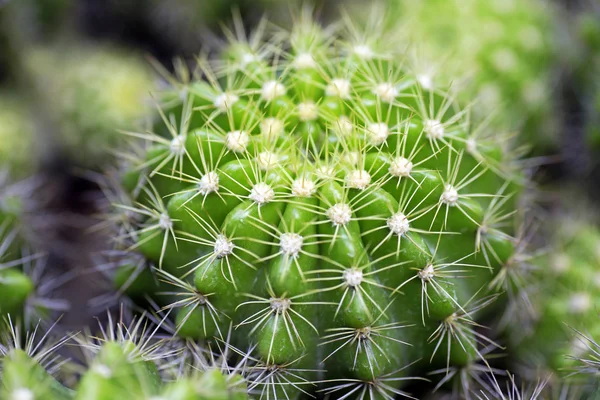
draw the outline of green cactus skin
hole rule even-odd
[[[496,113],[495,123],[513,129],[518,129],[525,143],[530,144],[532,151],[539,154],[556,149],[559,144],[556,120],[552,118],[553,102],[553,63],[556,58],[553,43],[555,26],[552,5],[548,2],[533,0],[467,0],[400,1],[390,0],[398,9],[395,14],[401,31],[416,42],[416,63],[422,81],[429,85],[433,85],[448,82],[463,88],[461,100],[469,104],[476,99],[481,105],[477,108],[484,118]]]
[[[217,342],[233,322],[232,346],[251,361],[244,372],[251,395],[266,398],[297,398],[320,391],[330,398],[393,398],[406,380],[438,367],[465,366],[480,359],[480,344],[490,344],[473,330],[482,307],[474,306],[514,251],[512,219],[523,183],[508,137],[472,127],[466,111],[461,111],[447,92],[425,88],[403,63],[405,57],[389,49],[385,34],[363,36],[353,24],[337,40],[332,28],[322,29],[303,13],[289,32],[279,31],[272,35],[259,30],[246,39],[238,37],[212,65],[200,59],[200,72],[207,78],[180,84],[158,96],[163,105],[153,133],[131,135],[148,141],[147,152],[130,154],[140,159],[123,172],[123,187],[133,195],[108,218],[120,220],[118,247],[135,250],[147,258],[153,274],[170,289],[145,292],[166,310],[174,309],[177,333],[199,341]],[[127,264],[118,271],[116,285],[127,294],[125,280]],[[130,281],[129,288],[137,292],[145,285]]]

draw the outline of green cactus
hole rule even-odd
[[[573,376],[573,369],[579,365],[577,360],[593,357],[593,346],[585,339],[583,334],[598,338],[600,325],[598,323],[597,306],[600,302],[598,281],[600,261],[600,233],[597,228],[588,223],[562,217],[552,223],[556,231],[552,238],[553,242],[548,246],[548,250],[529,258],[528,263],[533,267],[528,273],[528,283],[523,285],[520,296],[515,296],[515,300],[520,300],[514,312],[527,313],[526,317],[520,319],[520,324],[508,324],[506,328],[509,334],[509,354],[525,379],[534,380],[543,377],[548,380],[550,389],[556,389],[566,382],[573,392],[587,389],[588,382],[579,374]]]
[[[4,399],[17,400],[27,399],[60,400],[72,399],[105,400],[127,396],[136,400],[160,399],[173,400],[242,400],[247,398],[245,383],[235,368],[214,363],[221,355],[183,345],[179,346],[170,346],[172,340],[156,338],[156,331],[161,327],[152,323],[146,318],[134,319],[130,325],[115,323],[109,318],[108,326],[100,329],[99,335],[76,335],[75,339],[82,349],[87,366],[83,370],[69,360],[62,359],[56,356],[56,351],[71,340],[69,336],[52,341],[50,331],[38,339],[37,328],[23,340],[20,331],[9,322],[10,329],[0,345],[0,393]],[[67,373],[73,375],[74,371],[81,374],[81,379],[70,388],[60,379]],[[180,355],[186,350],[194,349],[195,359]],[[176,368],[179,362],[184,368]]]
[[[422,81],[429,85],[437,85],[449,82],[464,88],[462,100],[470,104],[475,100],[482,104],[478,109],[482,116],[486,117],[493,113],[498,114],[497,123],[519,131],[525,143],[531,144],[533,152],[538,153],[557,148],[556,120],[552,118],[553,102],[553,63],[555,59],[553,11],[550,3],[536,0],[472,0],[464,1],[454,0],[400,1],[390,0],[399,9],[395,14],[401,31],[417,43],[414,60]]]
[[[146,63],[135,55],[127,54],[125,50],[107,47],[90,47],[57,46],[36,48],[28,53],[27,62],[40,85],[44,90],[61,132],[58,139],[68,155],[84,166],[96,166],[101,163],[106,163],[107,158],[118,144],[120,137],[118,131],[136,129],[143,125],[149,107],[149,94],[153,87],[152,76]]]
[[[3,182],[9,180],[5,177],[0,176],[0,187],[2,191],[0,198],[0,287],[3,294],[0,303],[0,318],[6,318],[9,314],[16,318],[22,318],[27,298],[34,292],[34,286],[32,280],[23,271],[21,267],[28,256],[24,240],[19,228],[19,220],[23,212],[23,202],[18,189]]]
[[[330,398],[389,398],[403,394],[403,382],[437,368],[463,368],[482,360],[481,349],[494,343],[475,329],[496,290],[494,278],[514,252],[513,219],[524,182],[509,137],[471,123],[470,114],[456,106],[453,93],[424,86],[376,23],[363,30],[352,24],[343,33],[318,26],[303,13],[290,31],[258,32],[233,40],[218,60],[200,60],[198,77],[157,95],[163,104],[153,133],[130,134],[145,141],[128,154],[128,166],[122,173],[122,204],[110,213],[109,220],[117,220],[117,247],[142,254],[146,262],[126,262],[117,269],[115,284],[122,290],[153,297],[165,310],[174,310],[177,334],[211,343],[223,338],[229,324],[235,326],[230,343],[249,362],[244,371],[250,393],[263,398],[295,398],[319,392]]]
[[[583,44],[578,59],[577,71],[581,76],[581,84],[584,89],[584,97],[589,103],[586,131],[587,142],[595,152],[600,148],[600,84],[598,81],[598,74],[600,71],[600,23],[597,21],[600,14],[600,7],[590,7],[590,9],[585,9],[579,17],[576,25],[578,29],[578,36]]]
[[[0,160],[2,160],[2,169],[9,169],[11,176],[21,178],[28,175],[35,167],[35,157],[31,157],[31,148],[35,153],[34,138],[35,128],[26,105],[18,96],[5,89],[0,89]]]
[[[49,269],[46,255],[39,243],[40,238],[34,231],[34,226],[39,228],[40,220],[35,218],[35,194],[41,187],[34,177],[14,183],[8,177],[8,172],[0,174],[0,294],[0,321],[10,317],[14,327],[28,329],[41,322],[45,323],[55,317],[54,312],[67,310],[68,305],[58,297],[55,291],[66,278],[58,276]],[[0,326],[0,335],[4,327]]]

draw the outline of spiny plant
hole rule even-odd
[[[173,87],[156,95],[160,119],[148,133],[128,132],[134,146],[124,154],[121,185],[110,192],[115,204],[106,219],[118,250],[128,255],[115,272],[115,283],[121,292],[158,303],[162,311],[174,314],[175,334],[206,345],[222,341],[232,323],[234,329],[228,342],[238,358],[249,360],[243,371],[251,395],[261,399],[289,398],[320,395],[330,398],[391,399],[410,395],[403,390],[406,382],[433,370],[443,370],[440,380],[451,381],[450,372],[477,364],[488,365],[484,349],[497,347],[480,325],[481,317],[491,309],[499,286],[492,281],[514,252],[517,206],[525,181],[510,136],[471,121],[471,109],[458,107],[453,91],[424,85],[406,63],[406,58],[375,17],[365,27],[351,22],[321,28],[304,9],[289,30],[269,27],[265,21],[250,36],[238,25],[226,33],[230,43],[215,60],[200,58],[193,74],[178,68],[178,78],[167,77]]]
[[[33,193],[39,189],[39,182],[32,178],[14,183],[8,178],[8,171],[0,174],[0,290],[2,294],[0,298],[0,319],[11,317],[13,325],[27,329],[40,320],[46,321],[52,317],[54,311],[64,311],[67,306],[64,301],[56,298],[56,290],[69,276],[53,276],[47,267],[47,260],[29,224],[38,224],[39,221],[32,219],[34,208]]]
[[[124,49],[96,46],[80,47],[63,45],[33,48],[26,56],[27,63],[51,105],[60,133],[57,139],[68,155],[85,166],[96,166],[100,163],[104,163],[112,148],[116,146],[120,137],[117,133],[119,129],[131,129],[142,125],[146,116],[149,93],[153,86],[153,78],[146,63],[135,55],[126,53]]]
[[[0,160],[2,160],[2,169],[9,169],[12,177],[24,177],[34,169],[34,160],[36,158],[31,156],[31,152],[34,145],[34,126],[24,101],[7,89],[0,89]]]
[[[194,347],[194,343],[179,342],[166,338],[161,338],[158,332],[161,327],[161,320],[153,322],[146,317],[134,318],[131,323],[116,322],[109,316],[107,326],[100,326],[97,334],[87,333],[56,338],[52,338],[52,327],[44,334],[38,326],[25,336],[8,318],[8,329],[0,345],[0,393],[3,398],[12,400],[35,399],[58,400],[70,399],[101,400],[127,396],[137,400],[157,399],[176,400],[198,399],[203,400],[216,400],[220,399],[239,400],[247,399],[245,383],[237,371],[236,366],[229,366],[223,360],[224,354]],[[77,344],[83,355],[81,360],[64,359],[55,353],[66,344]],[[76,381],[71,378],[77,375],[82,377]]]
[[[579,55],[580,57],[577,71],[582,77],[582,85],[587,92],[583,94],[590,105],[588,110],[587,133],[588,142],[595,150],[600,149],[600,85],[597,78],[600,67],[600,39],[600,24],[597,19],[600,15],[600,6],[591,4],[584,9],[578,17],[577,26],[578,34],[577,36],[583,44],[583,48]]]
[[[521,289],[529,292],[527,298],[530,304],[521,307],[532,310],[527,324],[521,324],[518,329],[513,325],[507,325],[511,338],[510,353],[517,363],[519,369],[525,379],[534,379],[544,376],[549,382],[548,389],[554,389],[566,382],[573,390],[585,388],[588,382],[580,375],[572,373],[577,364],[577,359],[587,359],[594,356],[593,346],[585,340],[583,332],[592,337],[597,336],[599,327],[596,306],[599,300],[600,235],[598,228],[588,223],[564,218],[554,222],[556,232],[549,250],[537,255],[531,261],[537,268],[531,271],[530,283]]]
[[[463,100],[468,102],[477,97],[483,105],[479,108],[481,115],[498,114],[497,123],[519,129],[527,142],[536,144],[530,148],[537,153],[557,148],[557,133],[552,115],[553,106],[552,93],[553,62],[555,58],[553,42],[554,32],[553,10],[550,3],[536,0],[519,0],[417,1],[392,1],[397,8],[395,15],[402,32],[419,44],[415,49],[415,60],[421,80],[427,85],[433,86],[450,82],[463,87]]]

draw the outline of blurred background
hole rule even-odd
[[[478,119],[515,133],[521,140],[526,162],[539,183],[543,206],[551,210],[575,199],[595,205],[600,192],[597,161],[600,155],[600,4],[594,0],[378,0],[323,0],[310,2],[269,0],[0,0],[0,167],[11,182],[36,174],[42,177],[35,195],[43,206],[35,229],[52,228],[46,244],[55,264],[66,270],[92,271],[88,277],[64,289],[73,307],[62,322],[69,327],[88,323],[86,300],[99,294],[93,250],[103,248],[106,239],[88,233],[105,198],[97,179],[117,159],[122,131],[142,132],[155,117],[152,93],[169,84],[170,79],[187,79],[183,66],[192,67],[197,55],[223,52],[230,38],[261,27],[266,17],[270,24],[287,26],[300,4],[309,4],[324,24],[348,16],[359,20],[368,18],[367,7],[377,7],[396,33],[397,47],[403,47],[419,71],[422,85],[456,85],[463,105],[475,100]]]

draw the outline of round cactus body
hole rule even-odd
[[[154,133],[143,136],[150,143],[124,173],[123,185],[132,197],[115,211],[127,234],[119,235],[119,247],[135,248],[148,261],[138,268],[127,263],[116,272],[121,290],[144,290],[166,309],[174,310],[177,334],[199,340],[218,343],[233,326],[230,344],[248,361],[244,373],[250,393],[277,398],[295,398],[320,391],[331,398],[389,398],[402,394],[403,382],[432,369],[466,366],[481,359],[481,347],[493,343],[474,330],[494,278],[513,253],[513,217],[523,181],[516,167],[508,138],[470,125],[467,113],[457,108],[449,94],[423,86],[386,42],[349,34],[331,42],[331,34],[302,17],[289,32],[279,32],[263,43],[258,35],[233,43],[212,67],[201,61],[202,79],[183,84],[159,96],[164,101]],[[150,286],[137,283],[135,274],[154,281]]]

